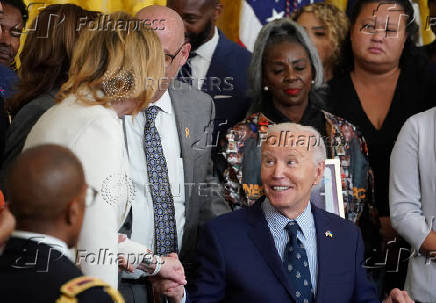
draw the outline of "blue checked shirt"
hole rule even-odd
[[[309,202],[303,213],[295,219],[296,220],[301,230],[298,231],[297,236],[304,246],[307,255],[311,277],[311,281],[314,292],[316,295],[317,285],[317,252],[316,229],[314,219],[311,210],[311,203]],[[274,240],[276,248],[280,257],[283,261],[285,247],[289,241],[289,237],[285,228],[291,220],[283,215],[272,206],[268,198],[262,203],[262,208],[264,212],[269,228]]]

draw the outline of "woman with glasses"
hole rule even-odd
[[[135,114],[146,108],[157,89],[157,82],[147,79],[159,79],[163,76],[164,66],[164,57],[159,39],[153,31],[146,27],[132,30],[117,26],[106,30],[93,30],[89,28],[84,29],[74,49],[67,80],[61,87],[55,99],[57,104],[44,113],[35,125],[27,138],[24,149],[44,143],[56,143],[68,147],[76,154],[83,164],[87,183],[98,191],[95,202],[87,210],[77,247],[77,259],[83,272],[87,275],[101,278],[116,288],[118,284],[118,267],[116,262],[118,254],[118,232],[130,210],[131,201],[135,193],[132,183],[128,175],[128,162],[121,116]],[[117,13],[109,16],[113,23],[122,22],[134,24],[136,20],[126,13]]]

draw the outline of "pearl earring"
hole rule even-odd
[[[315,80],[312,80],[311,83],[314,84],[315,84]]]
[[[269,90],[268,86],[264,86],[263,90],[264,88],[264,91],[268,91]]]

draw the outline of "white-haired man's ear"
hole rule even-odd
[[[317,166],[316,168],[315,175],[315,180],[313,184],[313,185],[317,185],[321,180],[321,179],[323,176],[325,168],[325,161],[320,161]]]

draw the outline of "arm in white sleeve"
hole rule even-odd
[[[86,209],[82,228],[77,247],[76,261],[85,275],[97,277],[108,283],[115,289],[118,285],[118,266],[117,262],[118,252],[118,230],[122,222],[120,222],[127,205],[127,189],[123,182],[125,175],[123,160],[123,151],[124,147],[122,129],[116,119],[96,119],[86,127],[71,146],[73,151],[81,160],[85,173],[87,183],[99,191],[95,203]]]
[[[421,203],[421,197],[420,178],[418,161],[419,149],[419,128],[414,118],[410,118],[403,126],[399,134],[391,155],[390,164],[390,214],[392,226],[396,229],[398,233],[402,236],[418,251],[430,231],[430,227],[423,214]]]

